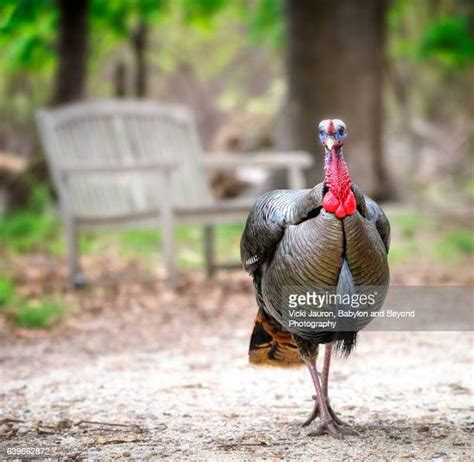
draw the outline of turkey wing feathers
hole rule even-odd
[[[390,242],[390,232],[391,234],[390,224],[386,216],[383,211],[377,203],[369,197],[365,195],[365,201],[367,209],[367,219],[375,224],[377,230],[385,246],[387,253],[389,252]]]
[[[252,274],[263,265],[271,260],[276,248],[288,226],[300,223],[318,213],[322,203],[323,184],[321,183],[312,189],[296,190],[277,190],[266,193],[257,200],[248,217],[242,237],[240,246],[242,263],[246,271]]]

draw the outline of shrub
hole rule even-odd
[[[24,301],[20,303],[17,309],[12,312],[12,319],[17,325],[28,328],[39,329],[49,327],[56,323],[64,317],[66,310],[64,305],[54,301],[45,299],[46,300]]]
[[[12,302],[14,298],[16,293],[16,289],[14,284],[12,280],[8,278],[0,278],[0,309],[8,305]]]

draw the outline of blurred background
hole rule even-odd
[[[176,226],[177,291],[167,287],[161,227],[81,231],[78,245],[87,286],[77,291],[69,281],[64,223],[35,118],[37,111],[90,101],[135,100],[184,105],[194,114],[202,150],[221,162],[236,155],[255,160],[255,152],[308,151],[314,163],[304,174],[308,188],[322,180],[323,150],[317,139],[318,121],[331,117],[343,118],[349,130],[345,153],[353,179],[365,193],[380,201],[392,224],[390,259],[392,285],[469,285],[473,284],[474,24],[472,0],[120,0],[2,0],[0,4],[0,365],[3,382],[0,397],[0,442],[35,438],[73,455],[150,458],[158,445],[162,454],[200,454],[204,460],[233,450],[249,456],[319,458],[323,449],[327,460],[358,459],[371,446],[375,458],[441,460],[448,454],[465,461],[470,458],[468,425],[472,420],[472,335],[468,333],[365,332],[354,356],[335,365],[334,396],[344,419],[360,422],[364,438],[344,447],[331,441],[322,449],[299,426],[312,405],[310,386],[304,371],[252,370],[247,364],[248,341],[256,309],[251,279],[240,269],[219,272],[207,279],[203,249],[206,235],[198,222]],[[251,193],[285,186],[286,175],[256,168],[214,170],[206,178],[217,200],[233,200]],[[219,264],[239,262],[239,241],[244,222],[216,225],[216,257]]]
[[[395,282],[472,282],[472,223],[474,123],[474,50],[472,2],[461,0],[407,0],[350,2],[262,0],[154,0],[107,2],[99,0],[4,0],[0,8],[0,44],[3,58],[0,64],[0,191],[1,195],[0,248],[1,255],[0,304],[9,321],[30,327],[45,327],[71,307],[62,300],[68,291],[65,264],[66,247],[54,189],[33,117],[38,109],[87,100],[131,98],[183,104],[194,113],[203,150],[210,153],[304,150],[312,154],[315,166],[305,173],[307,185],[315,185],[322,177],[322,149],[316,139],[316,124],[325,117],[340,117],[347,123],[349,131],[346,154],[354,180],[372,197],[385,203],[393,228],[391,259]],[[134,276],[138,265],[143,277],[162,280],[160,230],[127,230],[82,233],[79,244],[86,271],[97,284],[126,275],[129,268]],[[177,255],[183,281],[203,268],[201,228],[191,225],[177,228]],[[216,198],[236,197],[246,189],[246,175],[215,171],[209,178]],[[239,260],[238,243],[243,224],[217,226],[217,251],[219,260]],[[262,190],[285,185],[283,176],[260,177]]]

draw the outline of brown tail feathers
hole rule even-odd
[[[300,366],[303,362],[293,341],[291,335],[287,332],[282,330],[281,326],[273,320],[271,320],[260,310],[256,317],[253,331],[251,336],[249,350],[249,361],[251,364],[260,365],[282,367]]]

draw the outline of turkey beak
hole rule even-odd
[[[333,137],[330,136],[326,138],[325,144],[328,150],[331,150],[334,145],[335,145],[336,141]]]

